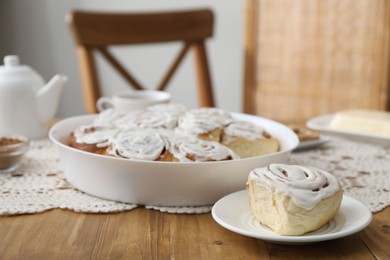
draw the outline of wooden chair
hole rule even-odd
[[[390,110],[390,96],[390,2],[378,0],[367,1],[359,0],[328,1],[314,0],[280,1],[268,0],[246,0],[245,43],[245,71],[244,112],[260,115],[282,121],[302,121],[321,114],[331,113],[348,108],[362,108],[382,110]]]
[[[80,67],[85,104],[86,113],[96,113],[96,101],[101,95],[94,55],[94,51],[98,51],[134,89],[145,89],[128,70],[109,52],[109,46],[120,45],[143,44],[171,42],[183,42],[183,47],[156,89],[165,90],[170,80],[183,59],[191,48],[194,52],[196,64],[199,100],[200,106],[214,106],[214,100],[207,56],[205,44],[205,40],[213,35],[213,13],[208,9],[203,10],[149,13],[110,13],[88,12],[73,10],[67,14],[66,19],[77,45],[77,53]]]

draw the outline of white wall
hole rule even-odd
[[[134,0],[130,1],[122,0],[107,0],[103,1],[79,0],[0,0],[0,58],[10,53],[19,55],[22,63],[31,66],[47,80],[57,73],[64,73],[70,78],[63,90],[58,110],[58,116],[65,117],[84,113],[79,72],[73,40],[64,20],[66,12],[71,9],[111,11],[147,11],[170,10],[209,7],[215,12],[215,25],[213,38],[207,42],[208,54],[217,106],[232,111],[241,111],[242,106],[243,78],[243,1],[205,0]],[[158,83],[165,71],[166,65],[170,64],[179,50],[180,46],[169,44],[156,46],[128,48],[121,47],[113,50],[123,63],[131,69],[141,82],[152,88]],[[168,87],[168,91],[172,94],[174,102],[182,103],[190,107],[197,107],[196,81],[193,68],[193,60],[190,54],[186,59]],[[114,92],[127,89],[126,84],[100,56],[97,63],[102,71],[102,83],[104,95],[109,95]],[[152,62],[148,61],[152,57]]]

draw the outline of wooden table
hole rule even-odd
[[[0,217],[0,259],[154,259],[304,259],[390,259],[390,207],[374,215],[372,223],[364,230],[356,234],[339,239],[306,245],[292,246],[273,244],[256,239],[240,235],[225,229],[216,223],[210,214],[192,215],[184,215],[165,213],[146,209],[141,207],[131,211],[113,214],[84,214],[58,209],[39,214],[4,217]]]
[[[390,259],[390,206],[382,211],[374,214],[371,224],[361,232],[339,239],[298,246],[275,244],[237,234],[222,227],[213,220],[211,213],[196,215],[163,213],[141,207],[127,212],[100,214],[93,214],[77,213],[67,210],[56,209],[39,214],[0,217],[0,260],[11,259],[183,259],[312,259],[365,259]]]

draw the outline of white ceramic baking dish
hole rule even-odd
[[[97,115],[85,115],[67,118],[57,123],[50,129],[49,138],[59,147],[60,162],[65,176],[70,183],[83,192],[106,199],[143,205],[166,206],[189,206],[212,205],[219,199],[228,194],[245,188],[248,174],[252,169],[274,163],[285,163],[289,154],[299,143],[297,136],[286,126],[271,120],[246,114],[232,113],[235,118],[252,122],[261,126],[279,140],[281,144],[281,150],[275,153],[257,157],[229,161],[181,163],[171,162],[157,162],[123,159],[94,154],[78,150],[68,146],[66,142],[70,133],[79,126],[91,123]]]

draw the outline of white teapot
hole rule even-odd
[[[56,113],[62,87],[67,80],[67,77],[59,74],[55,76],[45,85],[43,78],[28,66],[19,64],[19,58],[15,55],[4,56],[4,65],[0,65],[0,135],[23,135],[31,139],[37,139],[47,136],[50,121],[53,119]]]

